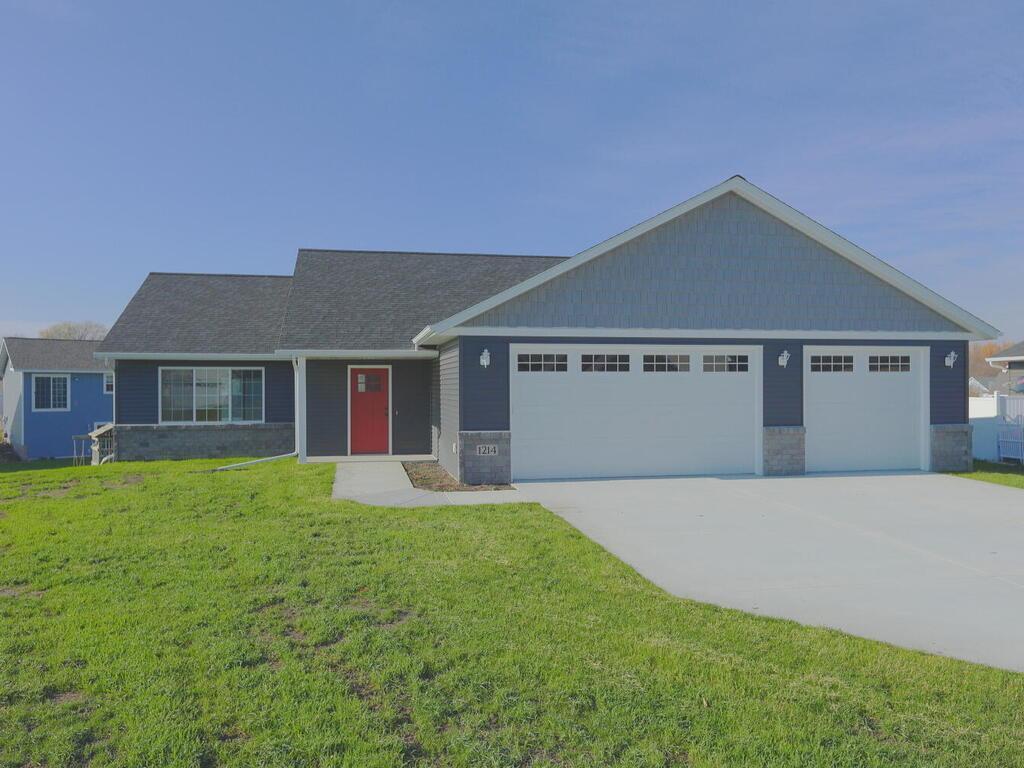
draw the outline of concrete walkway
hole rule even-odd
[[[352,500],[368,505],[402,507],[419,507],[513,503],[526,501],[517,490],[437,492],[415,488],[410,481],[400,461],[362,461],[337,463],[332,495],[334,499]]]

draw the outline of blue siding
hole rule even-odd
[[[509,367],[508,340],[480,337],[460,337],[460,377],[462,384],[460,388],[460,430],[508,430],[510,425],[509,402]],[[490,365],[485,369],[479,363],[481,354],[486,348],[490,354]]]
[[[23,393],[24,441],[28,459],[72,456],[73,452],[73,436],[85,434],[95,428],[96,422],[107,422],[113,419],[113,396],[103,393],[103,373],[70,373],[70,411],[44,411],[38,412],[33,410],[32,372],[25,372]]]
[[[803,418],[803,347],[807,345],[930,346],[930,411],[932,424],[967,424],[967,342],[945,341],[813,340],[593,338],[576,338],[566,337],[544,338],[461,337],[462,353],[460,392],[461,430],[501,430],[509,428],[509,344],[513,343],[714,345],[725,344],[757,345],[764,347],[763,414],[765,426],[800,426]],[[491,365],[485,369],[479,365],[480,352],[485,348],[490,351]],[[782,350],[788,350],[792,356],[785,369],[775,363]],[[953,369],[947,368],[943,362],[950,351],[957,351],[958,359]]]
[[[294,421],[294,376],[291,361],[237,361],[227,365],[201,361],[116,361],[117,411],[116,421],[120,424],[158,424],[159,380],[158,372],[160,367],[171,366],[219,367],[261,367],[265,369],[265,420],[269,423],[289,423]]]

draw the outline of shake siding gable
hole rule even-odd
[[[964,332],[960,327],[914,299],[735,194],[729,192],[465,323],[472,327],[549,327],[859,331]]]

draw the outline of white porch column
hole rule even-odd
[[[306,408],[306,357],[298,357],[293,359],[295,400],[295,436],[296,444],[295,448],[300,463],[306,463],[307,457],[306,432],[307,417]]]

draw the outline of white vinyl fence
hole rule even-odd
[[[973,427],[973,454],[975,458],[990,461],[1001,461],[1007,459],[1014,459],[1024,462],[1024,396],[995,395],[991,397],[970,397],[969,406],[970,423]]]

